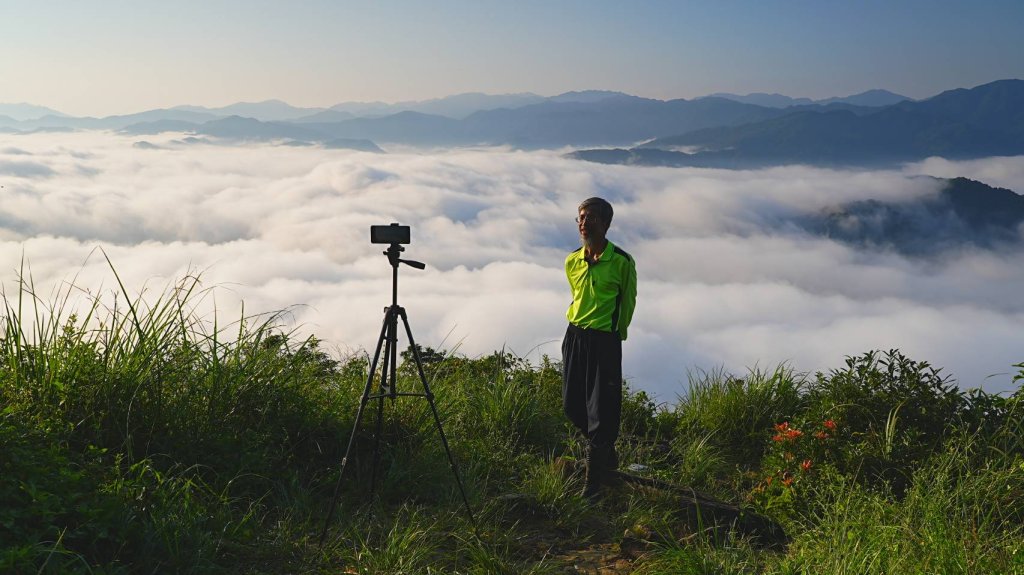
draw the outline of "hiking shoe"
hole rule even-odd
[[[602,485],[604,480],[606,455],[605,450],[595,447],[592,445],[588,445],[586,453],[585,468],[585,482],[582,496],[589,501],[593,503],[600,499]]]

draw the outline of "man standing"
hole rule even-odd
[[[605,474],[618,466],[614,444],[619,434],[622,398],[621,344],[627,337],[627,331],[635,306],[637,278],[634,260],[626,251],[607,240],[606,235],[613,217],[613,207],[604,199],[593,197],[579,205],[577,221],[582,247],[568,255],[565,261],[566,276],[572,292],[572,302],[566,314],[569,324],[562,344],[563,366],[563,407],[568,418],[587,440],[585,497],[592,501],[597,499]]]

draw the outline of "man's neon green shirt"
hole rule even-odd
[[[626,340],[628,327],[634,313],[637,290],[637,277],[634,259],[627,253],[609,241],[597,263],[588,264],[582,247],[566,256],[565,271],[571,289],[573,300],[566,313],[567,320],[578,327],[619,333],[621,340]]]

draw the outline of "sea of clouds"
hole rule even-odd
[[[883,251],[866,251],[808,235],[789,222],[803,214],[857,199],[911,200],[937,193],[938,183],[918,175],[963,176],[1024,192],[1024,157],[957,162],[934,159],[886,171],[833,170],[798,166],[746,171],[607,166],[564,159],[560,153],[469,149],[376,154],[298,146],[184,144],[180,135],[164,135],[141,147],[134,139],[100,131],[74,133],[0,134],[0,283],[8,300],[17,294],[23,269],[44,301],[56,297],[73,282],[76,293],[112,296],[118,286],[105,254],[130,293],[156,298],[187,275],[200,272],[208,304],[223,326],[245,314],[286,310],[286,328],[315,335],[339,355],[357,353],[376,344],[385,305],[390,302],[391,269],[380,245],[369,244],[369,226],[397,222],[413,227],[405,257],[427,263],[426,271],[401,267],[399,288],[417,343],[474,357],[504,348],[536,362],[544,353],[558,360],[569,296],[562,269],[565,254],[579,246],[574,216],[580,200],[595,195],[610,199],[617,211],[608,237],[636,257],[639,280],[638,306],[624,350],[624,371],[631,384],[669,402],[685,392],[689,374],[722,368],[740,376],[751,368],[772,369],[784,361],[801,373],[841,367],[846,356],[893,348],[941,367],[964,387],[1012,390],[1013,364],[1024,361],[1024,251],[958,250],[925,259]]]

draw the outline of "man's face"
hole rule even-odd
[[[597,211],[589,208],[581,208],[578,213],[577,222],[581,239],[585,242],[601,241],[605,236],[608,226],[601,218]]]

